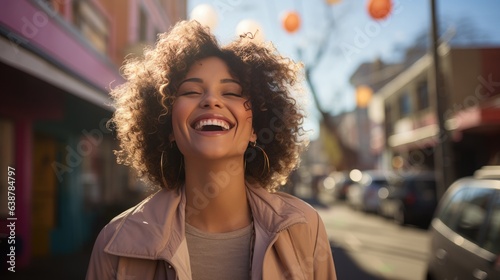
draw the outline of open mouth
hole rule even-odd
[[[231,125],[227,122],[223,120],[219,119],[204,119],[198,121],[194,123],[193,127],[195,130],[202,131],[226,131],[230,129]]]

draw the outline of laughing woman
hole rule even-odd
[[[195,21],[179,23],[160,37],[155,47],[145,51],[143,58],[128,61],[124,68],[126,82],[111,92],[116,108],[111,124],[115,127],[121,148],[117,153],[118,161],[134,168],[139,176],[160,190],[137,205],[113,219],[100,233],[95,243],[87,274],[87,279],[264,279],[336,279],[334,264],[325,228],[317,212],[299,199],[276,191],[298,162],[300,152],[304,146],[301,127],[303,116],[291,92],[298,87],[299,66],[278,54],[271,46],[255,43],[245,37],[225,46],[220,46],[214,36]]]

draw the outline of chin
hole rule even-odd
[[[227,146],[221,146],[214,148],[213,146],[209,147],[198,147],[192,151],[191,152],[190,154],[192,154],[194,158],[199,159],[213,160],[217,160],[231,157],[232,156],[234,157],[228,149],[229,146],[225,145]]]

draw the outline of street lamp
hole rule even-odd
[[[366,108],[370,102],[373,94],[373,91],[370,87],[363,85],[356,87],[356,103],[359,108]]]

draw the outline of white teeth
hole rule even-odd
[[[195,125],[195,129],[197,130],[201,130],[204,126],[208,126],[209,125],[222,127],[223,130],[229,130],[230,127],[228,123],[222,120],[218,119],[205,119],[198,121]]]

